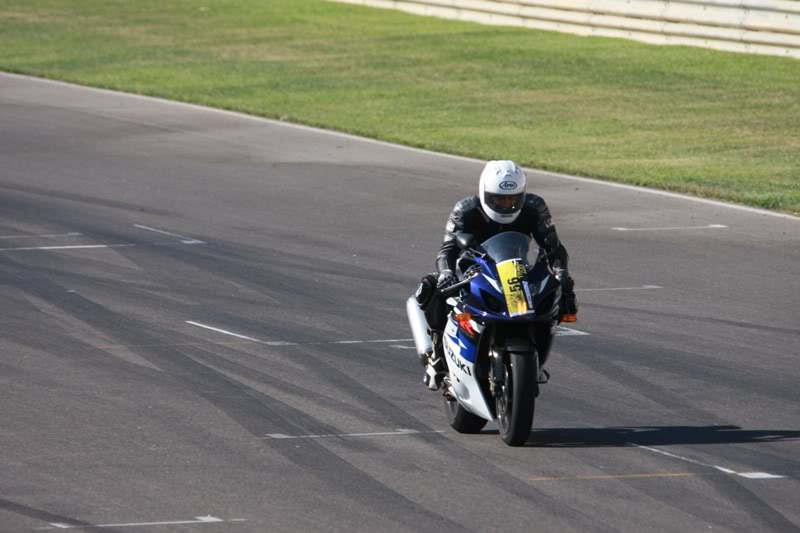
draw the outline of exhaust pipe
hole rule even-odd
[[[412,296],[407,300],[406,309],[416,348],[418,355],[428,354],[433,352],[432,342],[428,332],[429,328],[424,312],[420,308],[415,297]]]

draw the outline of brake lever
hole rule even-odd
[[[471,281],[477,276],[477,272],[473,275],[469,276],[465,276],[465,278],[458,282],[440,291],[442,295],[446,296],[450,296],[451,294],[455,294],[463,288],[463,287],[468,286]]]

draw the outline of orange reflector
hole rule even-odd
[[[567,322],[569,323],[578,321],[577,320],[577,316],[574,314],[566,314],[562,315],[561,320],[563,322]]]
[[[472,326],[471,322],[472,318],[471,313],[466,312],[455,315],[455,319],[458,323],[461,328],[468,334],[473,337],[477,335],[477,333]]]

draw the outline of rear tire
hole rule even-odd
[[[521,446],[527,442],[532,427],[535,405],[535,400],[538,390],[538,361],[535,353],[525,354],[512,352],[504,364],[506,373],[503,393],[497,404],[497,415],[500,434],[506,444],[510,446]]]
[[[453,429],[460,433],[473,434],[481,431],[488,421],[478,416],[471,413],[465,409],[455,400],[450,400],[444,396],[444,407],[449,423]]]

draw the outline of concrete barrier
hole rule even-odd
[[[800,59],[800,1],[794,0],[331,0],[337,2],[395,9],[417,14],[490,24],[527,27],[575,34],[626,38],[653,44],[697,46],[731,51],[785,56]]]

